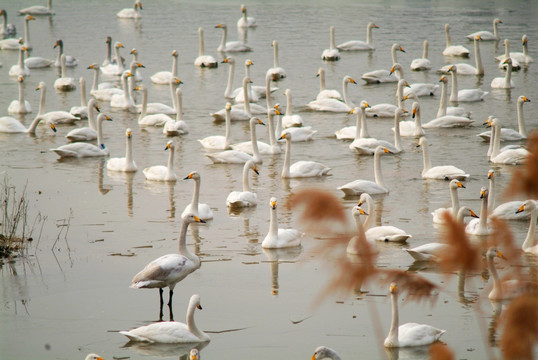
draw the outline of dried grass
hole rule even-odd
[[[538,198],[538,131],[534,130],[528,135],[527,148],[529,152],[525,164],[519,167],[515,170],[511,181],[507,188],[507,196],[511,197],[518,194],[524,194],[529,198],[535,199]]]

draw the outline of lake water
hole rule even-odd
[[[271,40],[278,39],[280,64],[289,74],[272,98],[285,106],[284,89],[292,89],[294,109],[317,132],[312,142],[292,144],[292,160],[314,159],[331,167],[332,177],[284,182],[280,177],[284,154],[264,155],[259,176],[250,179],[259,197],[259,206],[238,215],[228,213],[225,200],[229,192],[241,188],[242,165],[213,165],[196,139],[225,132],[223,123],[214,123],[209,113],[223,108],[228,66],[222,63],[217,69],[198,69],[192,64],[198,53],[198,26],[204,26],[206,52],[222,59],[216,50],[222,35],[217,23],[228,23],[229,40],[236,39],[240,3],[227,1],[145,1],[142,20],[117,20],[116,11],[132,5],[130,1],[54,1],[55,17],[40,17],[29,24],[34,56],[55,57],[54,41],[63,39],[66,53],[79,58],[79,66],[68,70],[69,77],[86,77],[89,92],[93,73],[85,67],[104,60],[106,35],[125,44],[121,54],[130,61],[129,49],[137,48],[150,101],[170,102],[168,86],[152,85],[148,77],[159,70],[170,70],[172,49],[179,51],[179,76],[182,81],[184,117],[191,133],[176,139],[175,173],[182,178],[195,169],[202,175],[200,202],[209,203],[216,215],[207,225],[191,226],[186,241],[202,258],[202,267],[177,285],[174,297],[175,318],[182,321],[191,294],[200,294],[203,310],[196,313],[197,324],[213,339],[202,351],[204,358],[271,359],[279,357],[307,360],[319,344],[335,348],[343,358],[387,358],[382,343],[391,322],[388,289],[371,284],[366,295],[351,294],[329,297],[318,307],[311,306],[332,277],[335,259],[321,257],[316,248],[327,238],[305,237],[301,248],[288,251],[263,251],[260,245],[269,227],[269,198],[274,195],[279,201],[278,214],[281,227],[301,227],[296,214],[283,206],[291,193],[304,186],[322,186],[342,198],[336,187],[358,178],[373,179],[373,159],[351,153],[347,142],[335,140],[334,131],[355,122],[354,114],[306,112],[306,105],[319,92],[318,67],[326,69],[327,87],[340,89],[342,77],[351,74],[359,84],[348,86],[350,97],[357,105],[363,98],[371,104],[394,102],[395,85],[365,85],[359,76],[366,71],[391,67],[390,46],[397,41],[407,52],[397,54],[408,82],[438,82],[440,77],[434,70],[453,60],[443,58],[445,22],[450,24],[453,43],[473,47],[463,36],[476,30],[491,29],[492,19],[500,17],[500,38],[510,38],[512,51],[521,51],[521,35],[528,34],[530,55],[537,59],[536,3],[525,1],[331,1],[245,1],[248,11],[258,22],[258,29],[248,31],[248,42],[255,51],[236,55],[235,87],[240,86],[244,59],[252,59],[251,77],[255,85],[263,85],[265,72],[273,64]],[[39,213],[47,218],[38,243],[29,248],[30,256],[5,263],[0,270],[0,359],[81,359],[91,351],[108,358],[179,358],[189,347],[124,347],[127,338],[117,332],[150,323],[158,318],[158,291],[129,289],[131,278],[150,260],[176,250],[182,210],[191,201],[193,182],[179,181],[173,185],[145,182],[142,168],[166,163],[167,153],[163,151],[167,139],[159,129],[140,129],[136,115],[112,109],[102,101],[102,111],[114,119],[104,125],[105,142],[113,157],[125,156],[125,128],[133,129],[134,157],[140,171],[131,176],[108,173],[103,159],[60,160],[50,149],[66,143],[65,133],[81,125],[59,126],[57,134],[40,125],[36,136],[0,134],[0,173],[7,176],[20,193],[26,184],[32,217]],[[403,249],[438,240],[438,234],[431,220],[430,211],[449,204],[448,182],[422,180],[422,154],[413,138],[402,138],[404,153],[381,160],[389,195],[377,200],[376,223],[400,226],[413,236],[407,245],[382,245],[378,266],[405,270],[411,269],[442,286],[434,306],[404,301],[400,311],[401,322],[424,322],[447,330],[442,338],[461,359],[483,359],[500,352],[494,343],[499,334],[489,328],[494,316],[486,291],[492,280],[475,273],[466,279],[464,298],[458,295],[458,278],[417,266]],[[485,77],[460,76],[460,89],[479,86],[490,93],[483,102],[462,105],[473,112],[474,126],[461,129],[427,130],[433,164],[456,164],[471,175],[459,193],[461,202],[478,212],[480,208],[479,189],[487,184],[487,144],[476,138],[487,115],[497,115],[507,127],[516,128],[516,98],[523,94],[533,101],[525,106],[527,130],[536,128],[537,64],[513,74],[514,90],[491,90],[490,81],[502,75],[494,58],[505,51],[501,43],[481,42]],[[27,126],[37,113],[39,80],[48,85],[46,110],[66,110],[80,103],[79,90],[59,95],[52,86],[57,75],[55,69],[35,70],[24,80],[25,94],[35,111],[21,119]],[[329,43],[329,26],[335,25],[336,43],[363,38],[369,20],[380,26],[372,33],[376,52],[341,53],[341,61],[325,63],[319,57]],[[17,97],[17,84],[7,71],[17,62],[18,52],[1,50],[0,55],[0,115],[6,115],[9,102]],[[370,135],[392,141],[392,119],[368,119]],[[410,61],[421,56],[423,39],[429,39],[429,55],[434,71],[409,72]],[[493,166],[497,174],[496,204],[508,200],[502,196],[514,167]],[[22,37],[23,21],[15,12],[36,1],[7,1],[3,5]],[[440,93],[421,100],[423,123],[436,116]],[[247,123],[232,123],[233,141],[249,140]],[[518,245],[524,240],[528,223],[510,223]],[[427,359],[425,351],[400,350],[399,358]],[[342,199],[352,225],[350,210],[358,199]],[[524,266],[535,273],[538,261],[529,257]],[[267,142],[267,129],[258,127],[258,137]],[[508,269],[500,260],[501,272]],[[480,296],[476,303],[465,301]]]

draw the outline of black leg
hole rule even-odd
[[[163,289],[161,288],[159,288],[160,302],[160,308],[159,317],[159,321],[163,321],[163,307],[164,303],[163,298]]]
[[[169,294],[169,300],[168,304],[170,316],[170,321],[174,321],[173,317],[172,304],[173,291],[174,290],[170,289]]]

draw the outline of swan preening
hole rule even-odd
[[[210,341],[209,335],[198,329],[194,319],[194,314],[196,309],[202,309],[200,302],[200,296],[194,293],[191,297],[187,311],[186,320],[186,324],[184,323],[173,321],[153,323],[149,325],[143,326],[127,331],[120,331],[120,333],[128,337],[130,341],[154,343],[200,343]]]
[[[340,56],[339,51],[335,46],[334,30],[334,26],[330,26],[330,44],[329,48],[323,51],[321,56],[322,60],[329,61],[335,61],[340,59]]]
[[[245,164],[243,168],[242,185],[242,191],[231,191],[227,198],[226,203],[227,207],[232,208],[240,208],[256,206],[258,201],[257,194],[250,189],[249,180],[249,169],[259,175],[259,171],[258,167],[253,160],[248,160]]]
[[[269,202],[271,212],[270,215],[270,222],[269,231],[263,241],[261,245],[264,248],[286,248],[291,247],[300,246],[302,238],[305,234],[295,229],[286,229],[278,227],[277,210],[277,199],[272,196]]]

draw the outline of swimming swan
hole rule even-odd
[[[326,49],[322,52],[321,59],[327,61],[336,61],[340,59],[340,57],[339,50],[335,47],[335,43],[334,26],[330,26],[330,45],[328,49]]]
[[[253,49],[242,41],[235,41],[227,42],[227,25],[222,23],[215,26],[215,28],[219,28],[223,30],[222,39],[221,37],[221,42],[217,49],[218,52],[249,52]]]
[[[320,78],[320,90],[316,98],[317,101],[328,98],[337,99],[335,100],[343,101],[343,98],[339,91],[334,89],[326,89],[325,75],[325,71],[323,68],[319,68],[318,72],[317,72],[316,76]]]
[[[449,32],[450,28],[449,24],[445,24],[445,30],[446,46],[442,53],[445,56],[469,57],[470,53],[470,51],[465,47],[461,45],[452,45],[451,38]]]
[[[204,148],[208,149],[221,150],[226,150],[231,149],[230,143],[231,119],[231,103],[227,102],[225,108],[225,136],[220,135],[216,135],[208,136],[202,139],[198,140]]]
[[[106,166],[108,171],[131,172],[136,172],[137,168],[136,164],[133,159],[132,154],[132,132],[130,128],[127,128],[125,133],[126,137],[126,150],[125,157],[119,158],[110,158],[107,162]]]
[[[297,178],[314,177],[325,176],[329,175],[330,168],[321,163],[313,161],[298,161],[291,165],[290,166],[291,148],[291,142],[292,136],[290,132],[284,131],[280,138],[286,140],[286,144],[285,157],[283,167],[281,174],[281,178]]]
[[[246,6],[242,4],[241,7],[242,16],[241,17],[237,22],[237,27],[240,28],[244,28],[255,27],[257,26],[256,19],[252,17],[247,16],[247,11]]]
[[[470,40],[474,40],[477,36],[479,36],[485,41],[496,41],[500,40],[500,38],[498,34],[498,24],[501,24],[502,22],[499,18],[495,18],[493,21],[493,33],[489,31],[485,31],[485,30],[472,33],[466,36],[466,38]]]
[[[449,69],[451,76],[452,86],[451,93],[449,101],[457,103],[460,102],[471,102],[482,101],[489,92],[483,90],[479,88],[469,89],[465,89],[459,90],[458,88],[457,73],[458,75],[457,65],[452,65]]]
[[[141,2],[138,0],[136,0],[134,3],[132,8],[125,8],[121,10],[116,14],[118,18],[125,19],[138,19],[142,17],[141,13],[139,12],[144,9],[143,8]]]
[[[167,166],[159,165],[152,166],[144,169],[143,172],[146,179],[152,181],[162,181],[173,182],[177,181],[177,177],[174,171],[174,158],[175,146],[172,140],[169,140],[164,150],[170,150],[168,158]]]
[[[24,98],[24,90],[23,86],[24,78],[21,74],[17,79],[18,83],[18,100],[13,100],[8,107],[8,113],[25,114],[32,112],[31,104],[26,100]]]
[[[194,188],[192,200],[190,204],[186,206],[182,214],[182,218],[191,214],[196,216],[203,220],[209,220],[213,218],[213,212],[208,204],[202,203],[199,202],[199,195],[200,191],[201,177],[199,173],[195,171],[193,171],[186,176],[183,180],[187,180],[191,179],[194,180]]]
[[[444,220],[442,214],[449,211],[455,220],[457,218],[457,214],[460,209],[460,205],[459,198],[457,190],[460,188],[465,188],[461,181],[456,179],[452,179],[449,183],[449,191],[451,199],[452,207],[443,208],[439,208],[433,211],[431,214],[433,218],[433,223],[436,224],[444,223]]]
[[[277,81],[286,77],[287,76],[286,72],[283,68],[279,66],[278,55],[278,44],[277,40],[273,40],[272,42],[273,52],[273,67],[267,70],[267,74],[268,72],[270,74],[273,81]]]
[[[479,43],[481,40],[481,36],[476,36],[474,39],[475,66],[465,63],[460,63],[454,64],[457,66],[459,74],[464,75],[475,75],[484,76],[484,68],[483,63],[481,57],[480,47]],[[446,74],[451,66],[452,65],[446,65],[437,71],[440,73]]]
[[[358,206],[362,206],[365,202],[367,205],[367,218],[364,223],[365,234],[367,241],[371,242],[374,241],[393,242],[404,243],[412,236],[401,229],[390,225],[372,226],[373,215],[375,211],[375,206],[372,197],[367,193],[361,193]]]
[[[537,224],[536,202],[533,200],[527,200],[520,206],[516,213],[526,211],[530,212],[530,221],[527,235],[522,245],[522,250],[526,253],[532,254],[538,256],[538,244],[536,244],[536,222]]]
[[[20,15],[34,15],[38,16],[45,15],[54,15],[54,13],[52,10],[52,0],[47,0],[47,6],[36,5],[25,8],[18,11],[19,16]]]
[[[199,55],[195,60],[194,62],[195,66],[201,67],[214,68],[218,67],[218,63],[217,61],[213,56],[209,55],[205,55],[204,39],[203,34],[203,28],[199,27],[198,31],[199,35]]]
[[[294,229],[286,229],[278,227],[277,208],[277,199],[272,196],[269,202],[271,212],[270,213],[270,219],[269,232],[261,243],[262,248],[287,248],[301,245],[301,240],[304,235],[301,231]]]
[[[423,164],[422,177],[425,179],[450,180],[454,179],[463,180],[467,179],[470,176],[462,170],[452,165],[445,165],[432,167],[428,149],[428,145],[426,137],[421,137],[419,141],[418,146],[422,147],[423,157]]]
[[[249,184],[249,170],[253,171],[259,176],[259,170],[257,166],[253,160],[248,160],[245,164],[243,168],[242,185],[242,191],[233,191],[227,196],[226,203],[227,207],[232,208],[237,208],[252,207],[257,205],[258,199],[257,194],[252,191]]]
[[[344,112],[350,112],[355,106],[348,97],[347,86],[348,83],[357,84],[355,80],[351,77],[346,75],[343,79],[342,91],[344,100],[343,102],[335,98],[326,98],[328,97],[318,98],[308,103],[309,108],[315,111]]]
[[[169,85],[171,80],[173,77],[178,78],[178,52],[174,49],[171,54],[173,59],[172,64],[172,71],[160,71],[154,74],[150,78],[152,83],[156,84],[165,85]]]
[[[497,77],[491,80],[491,87],[495,89],[509,89],[514,88],[514,83],[512,79],[511,80],[512,72],[512,60],[510,57],[502,62],[507,65],[507,67],[506,72],[504,77]]]
[[[379,28],[379,26],[372,22],[367,23],[366,37],[366,41],[356,40],[351,40],[340,44],[336,46],[339,50],[344,51],[370,51],[375,50],[372,39],[372,28]]]
[[[87,115],[88,125],[87,127],[76,128],[68,132],[65,136],[69,141],[91,141],[97,139],[96,123],[94,116],[94,110],[101,111],[95,99],[91,98],[88,103],[89,110]]]
[[[76,83],[74,78],[70,77],[67,76],[66,63],[66,55],[62,53],[61,60],[62,65],[61,68],[61,77],[55,80],[54,84],[54,88],[58,91],[64,92],[76,90]]]
[[[432,67],[431,61],[428,58],[428,44],[429,46],[428,40],[424,40],[423,45],[423,54],[422,58],[417,58],[411,61],[410,68],[413,71],[419,71],[430,70]]]
[[[396,75],[391,74],[389,70],[383,69],[379,70],[375,70],[370,72],[365,73],[360,77],[368,84],[375,84],[389,82],[397,82],[400,78]],[[398,63],[397,58],[396,51],[400,51],[405,53],[405,51],[399,44],[395,43],[391,46],[392,65]]]

